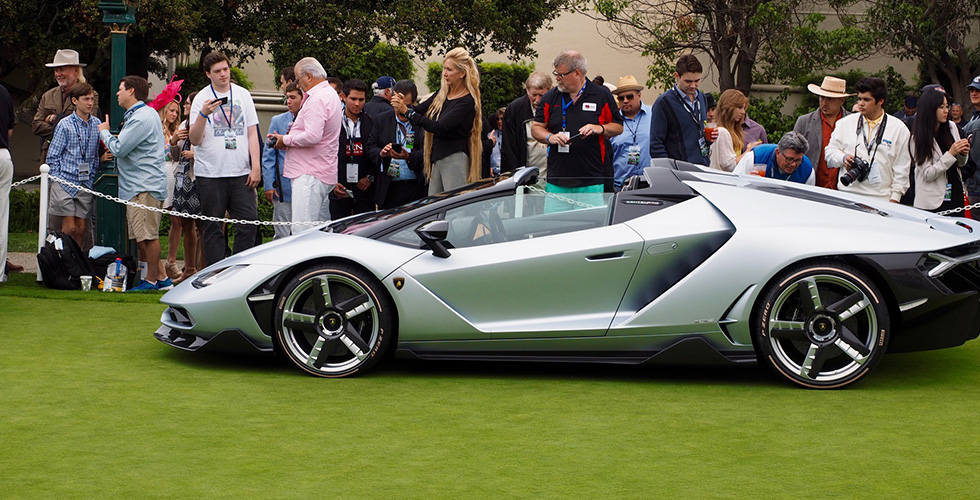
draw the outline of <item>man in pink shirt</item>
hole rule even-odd
[[[292,222],[306,222],[329,219],[329,210],[320,208],[329,206],[325,201],[337,182],[339,138],[343,112],[338,95],[326,80],[328,74],[315,58],[308,57],[300,60],[295,66],[296,83],[306,94],[301,109],[287,135],[271,134],[276,140],[276,149],[286,149],[283,175],[292,181]],[[312,226],[293,226],[294,234]]]

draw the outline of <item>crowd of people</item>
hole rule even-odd
[[[704,68],[693,54],[676,60],[675,85],[660,94],[652,105],[642,103],[643,86],[631,74],[620,77],[615,85],[588,76],[587,58],[575,50],[564,50],[553,60],[551,72],[533,71],[525,81],[525,93],[500,110],[482,109],[478,66],[467,51],[458,47],[445,55],[440,88],[422,99],[414,82],[382,76],[370,81],[330,78],[319,61],[308,56],[280,73],[287,112],[274,116],[264,136],[259,130],[256,109],[249,92],[231,80],[231,61],[219,51],[206,54],[201,65],[209,84],[181,99],[162,94],[150,103],[146,79],[130,75],[120,80],[116,98],[125,113],[118,136],[99,118],[98,95],[86,80],[76,51],[59,50],[50,64],[59,85],[42,95],[32,129],[43,141],[41,156],[53,175],[91,189],[102,163],[114,158],[118,165],[120,198],[145,206],[222,219],[258,220],[256,187],[273,206],[273,220],[292,224],[275,226],[275,239],[310,228],[314,223],[401,205],[525,166],[537,166],[545,192],[591,196],[618,190],[657,158],[671,158],[737,174],[761,176],[849,192],[938,212],[966,206],[976,163],[971,157],[973,132],[980,127],[980,75],[969,86],[971,107],[952,102],[940,85],[929,85],[903,103],[903,110],[893,117],[883,112],[888,89],[880,78],[863,77],[849,94],[845,80],[828,76],[807,89],[819,97],[819,108],[798,118],[794,128],[770,145],[765,129],[747,115],[748,99],[740,90],[726,89],[717,100],[699,89]],[[147,267],[145,278],[135,290],[163,290],[233,253],[244,251],[261,241],[256,225],[236,223],[233,247],[229,249],[227,223],[171,215],[168,255],[160,257],[160,213],[127,205],[127,229]],[[83,248],[91,246],[92,194],[54,182],[49,196],[49,226],[74,238]],[[10,184],[9,133],[0,135],[0,187]],[[0,86],[0,129],[12,131],[13,121],[9,95]],[[0,232],[0,263],[5,260],[6,234]],[[184,268],[177,266],[176,254],[183,238]],[[0,212],[0,229],[5,231],[7,211]],[[850,114],[844,101],[857,96]]]

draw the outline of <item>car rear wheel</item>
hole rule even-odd
[[[879,289],[865,274],[850,266],[836,261],[823,261],[797,266],[785,272],[767,285],[760,296],[753,319],[753,328],[760,360],[791,382],[810,388],[838,388],[854,383],[868,373],[885,353],[889,334],[889,319],[887,306]]]
[[[289,281],[276,301],[276,340],[283,353],[300,368],[313,375],[324,377],[342,377],[354,375],[370,368],[383,356],[389,345],[393,334],[390,315],[394,310],[390,299],[380,283],[372,276],[357,268],[341,264],[326,264],[307,268]]]

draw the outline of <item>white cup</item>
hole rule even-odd
[[[92,276],[88,275],[80,276],[81,283],[81,287],[82,291],[90,291],[92,282]]]

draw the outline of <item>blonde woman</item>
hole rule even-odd
[[[742,124],[745,119],[748,99],[742,92],[736,89],[729,89],[722,93],[719,99],[715,117],[719,125],[717,138],[711,146],[710,151],[710,168],[731,172],[743,155],[762,141],[754,141],[746,146],[742,130]]]
[[[176,142],[175,135],[178,131],[180,104],[175,101],[170,101],[159,109],[158,113],[162,123],[165,141],[163,146],[166,153],[167,194],[163,207],[170,210],[173,206],[175,181],[175,169],[178,163],[172,154],[172,144]],[[167,259],[164,268],[165,273],[170,279],[175,280],[180,276],[181,272],[176,263],[176,256],[182,235],[182,229],[180,218],[171,215],[171,224],[168,235],[169,246]]]
[[[480,179],[482,163],[482,115],[479,85],[479,75],[475,62],[464,48],[455,48],[447,54],[444,61],[442,85],[437,93],[413,109],[408,108],[399,94],[392,97],[392,105],[399,114],[404,116],[416,127],[424,129],[424,172],[429,184],[428,194],[432,195],[458,188],[466,184]]]

